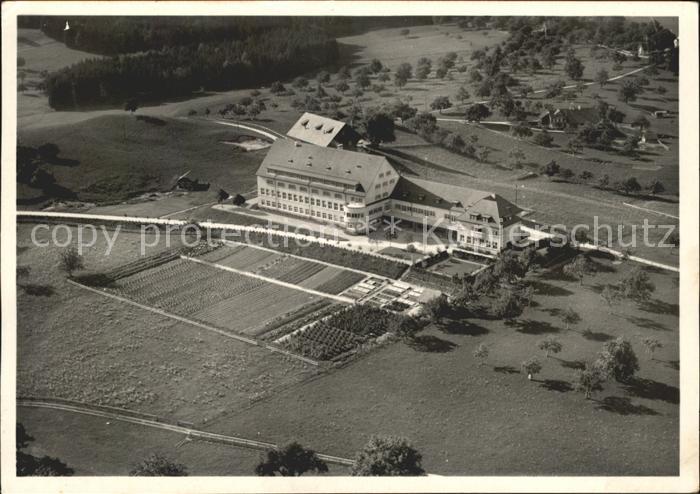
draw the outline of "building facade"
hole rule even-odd
[[[352,234],[365,234],[377,228],[385,227],[383,220],[393,223],[401,230],[422,231],[448,238],[463,249],[494,254],[507,247],[510,239],[519,235],[521,209],[496,194],[430,181],[401,176],[384,156],[319,146],[288,139],[279,139],[273,143],[257,174],[259,208],[333,224]]]

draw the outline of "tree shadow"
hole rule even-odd
[[[633,316],[629,316],[625,318],[631,323],[642,328],[654,330],[659,331],[670,331],[667,327],[660,323],[651,319],[647,318]]]
[[[547,380],[542,381],[541,387],[550,391],[563,392],[561,393],[572,391],[574,387],[570,383],[565,381],[559,380],[545,379]]]
[[[660,400],[674,404],[679,404],[680,396],[680,392],[677,387],[668,385],[660,382],[648,379],[634,377],[627,382],[624,387],[629,392],[635,396],[642,398],[654,400]]]
[[[600,332],[595,332],[587,329],[581,333],[584,338],[591,341],[602,342],[606,342],[615,338],[611,335],[606,333]]]
[[[20,284],[19,286],[25,293],[29,295],[36,296],[49,297],[55,294],[54,288],[50,285],[28,284]]]
[[[450,321],[442,325],[440,329],[446,333],[451,334],[471,336],[478,336],[488,334],[489,330],[486,328],[467,321],[460,321],[450,320]]]
[[[520,372],[519,370],[512,366],[494,366],[493,369],[496,372],[503,374],[519,374]]]
[[[679,365],[679,360],[671,360],[667,361],[663,361],[665,366],[675,370],[679,370],[680,366]]]
[[[572,291],[551,284],[536,280],[535,280],[530,283],[533,288],[538,295],[551,296],[566,296],[573,295]]]
[[[651,300],[643,303],[641,310],[654,313],[661,314],[666,314],[678,316],[679,314],[679,305],[667,303],[657,299],[655,300]]]
[[[420,335],[414,337],[407,342],[408,345],[416,351],[434,353],[444,353],[449,352],[458,346],[458,345],[450,341],[441,339],[431,335]]]
[[[567,360],[561,359],[557,357],[552,357],[560,362],[561,366],[569,369],[578,370],[583,370],[587,364],[583,361],[579,360]]]
[[[654,410],[642,405],[634,405],[629,398],[610,396],[600,400],[596,400],[598,403],[597,409],[607,411],[621,415],[659,415],[659,413]]]
[[[537,335],[549,333],[558,333],[560,329],[551,325],[551,323],[540,321],[535,321],[528,319],[520,320],[506,321],[506,325],[514,327],[516,331],[524,334]]]

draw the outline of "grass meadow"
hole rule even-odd
[[[277,354],[89,292],[66,282],[65,275],[58,270],[59,249],[54,247],[34,247],[30,241],[30,225],[24,224],[18,230],[18,265],[30,267],[29,276],[18,279],[18,360],[17,391],[19,396],[58,397],[91,403],[121,407],[189,421],[199,424],[221,414],[230,413],[279,387],[305,379],[316,372],[307,365]],[[84,255],[87,271],[101,271],[135,260],[139,254],[138,234],[120,233],[111,256],[104,256],[106,244],[102,239]],[[44,287],[41,295],[28,294],[22,286]],[[165,248],[165,241],[147,252],[153,254]],[[36,236],[42,241],[48,240],[44,232]]]

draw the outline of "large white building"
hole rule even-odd
[[[273,143],[257,174],[259,201],[259,207],[340,226],[350,233],[365,234],[369,226],[381,223],[383,218],[393,218],[394,223],[400,219],[399,228],[427,227],[439,234],[447,235],[467,250],[494,253],[507,247],[509,239],[518,237],[520,223],[519,208],[496,194],[430,181],[400,176],[385,157],[366,153],[321,146],[289,139],[279,139]]]

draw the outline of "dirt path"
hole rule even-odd
[[[64,411],[110,419],[183,434],[189,438],[228,444],[233,446],[264,451],[270,449],[277,448],[276,444],[237,437],[208,432],[202,430],[145,418],[141,418],[130,414],[127,409],[122,413],[117,410],[89,405],[68,404],[58,400],[44,399],[38,400],[21,398],[17,400],[17,405],[21,407],[44,408]],[[350,466],[354,464],[353,460],[319,453],[318,457],[328,463]]]

